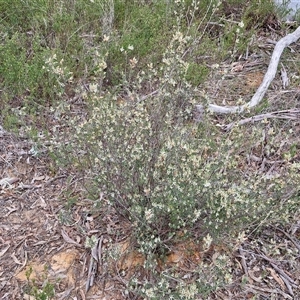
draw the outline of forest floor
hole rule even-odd
[[[0,299],[47,299],[40,297],[49,285],[55,287],[55,299],[140,299],[128,293],[126,286],[133,275],[139,278],[146,276],[142,267],[144,257],[131,248],[130,224],[116,215],[113,210],[100,212],[94,209],[94,202],[85,197],[84,188],[84,177],[71,168],[53,171],[53,163],[47,154],[47,148],[36,155],[31,151],[33,145],[30,140],[5,131],[1,131],[0,142]],[[247,234],[243,243],[236,248],[228,247],[227,243],[213,244],[207,252],[202,252],[191,242],[189,247],[179,244],[169,253],[165,262],[161,264],[160,269],[175,268],[184,277],[193,281],[192,269],[199,263],[213,264],[217,257],[225,253],[231,258],[230,270],[233,280],[225,287],[211,293],[208,299],[300,299],[300,218],[295,218],[285,228],[275,224],[263,227],[257,232]],[[257,43],[259,51],[246,58],[237,59],[233,65],[225,63],[212,73],[205,88],[210,97],[219,104],[227,105],[234,104],[240,96],[251,96],[260,84],[266,70],[271,53],[278,35],[259,36],[253,43]],[[293,62],[300,59],[300,46],[299,41],[288,49],[289,53],[283,60],[291,84],[284,89],[279,73],[266,94],[270,105],[275,110],[300,109],[300,87],[295,79],[299,74],[299,70],[293,68]],[[254,156],[252,161],[248,163],[248,168],[259,168],[263,172],[275,172],[280,169],[280,162],[275,161],[264,163]],[[286,120],[282,124],[284,131],[292,128],[295,132],[295,142],[299,143],[300,129],[300,118],[298,113],[298,119]],[[99,261],[95,264],[95,253],[85,246],[87,236],[99,236],[97,247],[92,249],[98,252]],[[226,117],[212,117],[212,121],[222,125],[227,123]],[[122,254],[113,260],[110,254],[118,251]],[[37,287],[35,298],[29,295]],[[71,210],[66,206],[75,199]],[[294,159],[300,160],[299,153]]]

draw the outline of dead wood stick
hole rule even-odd
[[[259,104],[263,98],[270,84],[273,80],[276,74],[276,73],[280,58],[282,54],[283,50],[291,44],[297,41],[300,37],[300,26],[294,32],[287,35],[279,40],[276,44],[270,61],[269,66],[265,75],[263,81],[250,101],[250,102],[240,106],[230,106],[232,107],[225,106],[221,106],[213,104],[208,104],[208,111],[215,113],[223,114],[236,113],[240,113],[249,108],[251,108]],[[203,113],[204,109],[203,105],[200,104],[195,106],[198,113]]]
[[[89,290],[91,286],[92,287],[94,283],[94,281],[97,271],[97,262],[92,255],[90,258],[90,262],[88,272],[88,277],[86,283],[86,294]]]
[[[274,270],[282,276],[286,278],[285,279],[289,281],[292,286],[298,288],[295,281],[289,276],[273,262],[275,261],[271,259],[264,254],[263,253],[259,254],[253,252],[248,250],[243,250],[246,252],[251,253],[258,257],[260,257],[264,259],[270,263]]]
[[[283,275],[279,274],[279,277],[282,279],[286,286],[288,290],[288,293],[292,296],[294,296],[293,290],[289,282]]]
[[[300,118],[300,110],[298,109],[293,109],[289,110],[286,110],[274,112],[267,113],[254,116],[235,122],[230,123],[224,126],[223,127],[224,130],[231,130],[234,125],[241,125],[252,122],[260,121],[271,118],[284,119],[288,119],[295,120]]]
[[[257,290],[261,292],[265,292],[273,294],[274,292],[278,294],[280,294],[286,299],[294,299],[291,296],[278,289],[272,289],[264,287],[255,286],[250,284],[247,284],[246,287],[248,287],[253,290]]]
[[[278,230],[288,237],[293,243],[297,248],[299,253],[300,253],[300,246],[297,242],[293,237],[283,230],[277,227],[271,226],[276,230]]]
[[[293,287],[297,287],[295,281],[289,276],[281,269],[275,264],[273,260],[267,257],[266,255],[262,254],[260,255],[258,256],[260,256],[264,259],[269,262],[275,271],[277,271],[277,272],[291,283]]]
[[[249,276],[248,271],[248,270],[245,257],[244,252],[242,248],[243,247],[239,247],[239,254],[240,254],[239,256],[241,259],[242,266],[244,270],[245,275],[248,276]]]

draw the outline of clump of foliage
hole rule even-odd
[[[33,296],[35,300],[49,300],[54,298],[55,296],[55,289],[53,284],[48,281],[47,276],[47,269],[45,268],[43,275],[42,273],[42,278],[44,282],[42,286],[43,287],[39,287],[35,279],[34,279],[29,278],[31,277],[33,270],[31,266],[26,272],[27,284],[27,292],[28,294]]]

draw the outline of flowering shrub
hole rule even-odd
[[[148,70],[140,72],[137,82],[141,83],[146,79],[153,82],[157,73],[161,72],[161,79],[156,93],[144,99],[135,91],[128,92],[127,100],[120,102],[114,94],[108,92],[99,97],[99,90],[93,86],[88,95],[90,110],[88,118],[75,127],[73,138],[68,144],[68,149],[76,154],[75,164],[87,169],[100,191],[104,192],[109,202],[119,214],[131,221],[140,250],[147,254],[162,250],[168,245],[171,237],[181,230],[191,232],[195,227],[200,228],[203,236],[208,232],[216,239],[230,232],[237,232],[252,224],[258,224],[268,218],[275,217],[282,208],[281,200],[291,186],[295,185],[299,178],[294,172],[289,175],[288,166],[280,175],[268,176],[243,170],[247,153],[251,151],[251,141],[254,143],[263,133],[263,129],[257,128],[249,133],[245,140],[244,128],[236,128],[228,135],[220,135],[215,132],[211,125],[204,120],[199,124],[192,122],[194,101],[193,96],[196,91],[183,79],[189,65],[180,56],[191,39],[177,31],[163,56],[161,68],[157,71],[149,64]],[[123,89],[130,91],[130,83],[124,82]],[[290,206],[285,206],[287,215]],[[244,147],[243,155],[239,154]]]
[[[138,50],[138,44],[129,39],[121,45],[113,34],[114,7],[123,4],[111,1],[104,7],[103,28],[101,43],[89,48],[87,52],[90,59],[87,69],[86,83],[77,90],[87,107],[87,117],[69,118],[67,140],[57,137],[54,141],[58,157],[85,172],[95,193],[104,195],[103,205],[110,204],[120,216],[130,221],[138,250],[147,256],[144,267],[157,275],[151,282],[133,283],[131,290],[149,299],[157,299],[172,294],[175,299],[194,299],[199,293],[204,294],[232,280],[228,267],[230,257],[221,254],[215,261],[215,268],[202,264],[192,285],[180,280],[174,289],[169,278],[173,274],[162,275],[154,272],[157,254],[165,254],[176,236],[190,235],[214,241],[259,225],[272,219],[287,220],[291,211],[297,209],[296,186],[300,180],[296,164],[285,161],[277,172],[265,174],[249,167],[248,156],[262,146],[262,137],[265,133],[265,126],[257,126],[252,129],[235,128],[229,133],[220,133],[208,118],[202,116],[199,123],[194,122],[193,109],[199,95],[205,93],[195,88],[201,82],[202,76],[195,79],[194,73],[208,70],[188,61],[188,55],[192,56],[195,45],[201,47],[200,42],[203,35],[196,37],[200,25],[193,26],[199,4],[197,0],[191,2],[192,13],[184,15],[181,11],[187,6],[186,1],[175,1],[175,23],[172,23],[173,33],[164,53],[160,53],[161,60],[157,64],[142,62]],[[45,70],[52,75],[63,89],[65,83],[73,80],[72,74],[62,61],[53,55],[46,62]],[[243,21],[229,27],[231,54],[236,55],[244,41],[244,24]],[[112,60],[123,60],[114,71],[123,78],[122,83],[113,88],[104,85],[109,72],[113,72]],[[274,152],[278,141],[275,137],[268,140],[269,156]],[[211,14],[217,10],[219,1],[209,1]],[[185,16],[189,16],[190,23],[187,30],[182,30],[182,23]],[[212,283],[202,277],[203,271],[213,278]],[[288,190],[294,191],[289,195]]]

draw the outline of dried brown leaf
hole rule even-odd
[[[282,63],[281,73],[281,77],[283,89],[284,89],[289,86],[289,80],[286,69],[285,68]]]
[[[0,257],[2,257],[7,251],[10,247],[10,245],[7,246],[7,247],[0,251]]]
[[[68,243],[73,244],[79,247],[80,247],[82,246],[68,236],[66,232],[62,229],[61,232],[63,239]]]
[[[281,287],[284,291],[285,289],[285,285],[283,281],[277,274],[274,269],[271,268],[267,268],[267,270],[269,270],[271,274],[271,275],[274,279]]]
[[[23,263],[19,261],[17,257],[16,258],[15,253],[11,254],[11,256],[16,264],[22,265]]]
[[[256,277],[254,272],[256,271],[254,270],[248,270],[248,274],[250,278],[256,282],[262,282],[262,278],[259,276],[260,277]]]

